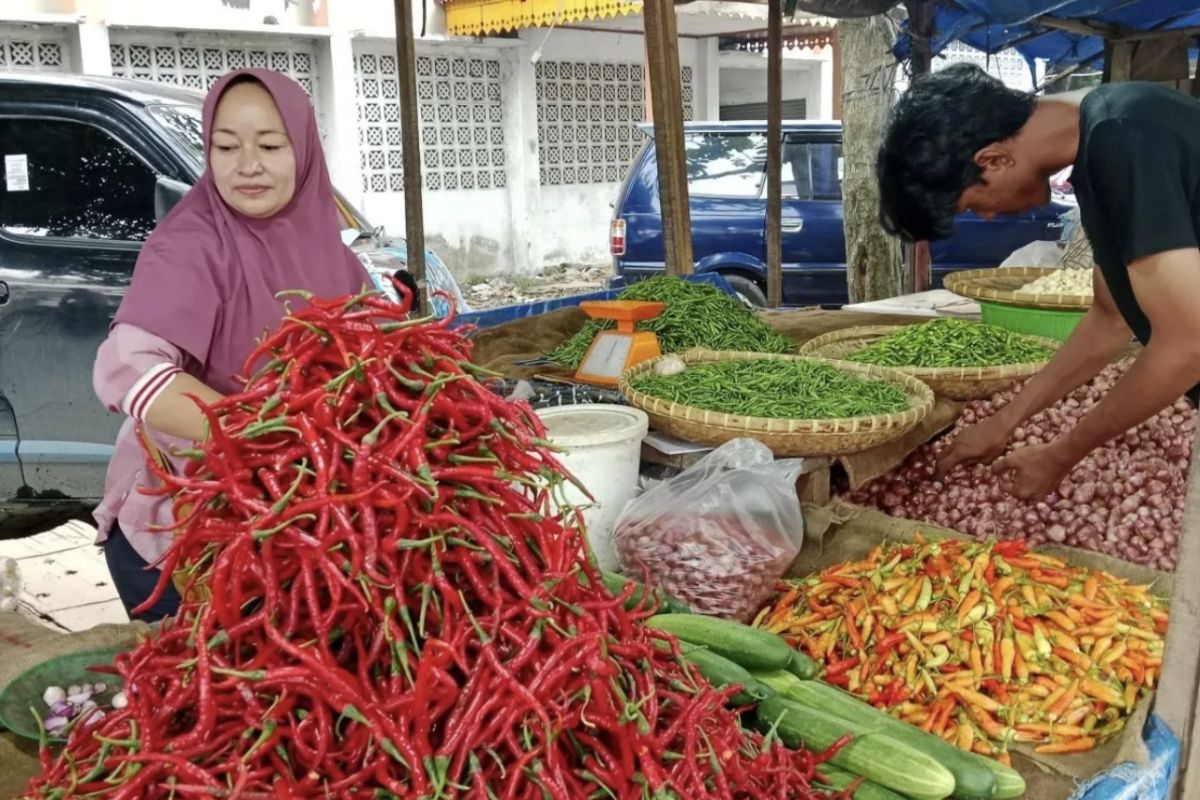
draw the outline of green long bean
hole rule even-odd
[[[655,397],[698,408],[731,414],[782,419],[831,419],[893,413],[905,410],[910,403],[904,393],[892,384],[876,380],[867,380],[819,362],[764,359],[699,363],[671,376],[648,375],[633,381],[632,388]]]
[[[1053,356],[1053,350],[1025,336],[999,327],[951,318],[938,318],[926,323],[906,327],[856,351],[849,358],[853,361],[891,367],[925,367],[929,368],[982,367],[1041,362]]]
[[[662,351],[666,353],[681,352],[691,348],[702,347],[714,350],[732,350],[772,353],[794,353],[797,343],[772,329],[736,298],[726,294],[711,284],[693,283],[672,276],[658,276],[634,283],[619,294],[621,300],[665,302],[668,306],[658,317],[639,324],[640,329],[653,331],[658,337]],[[557,348],[546,354],[549,359],[573,369],[580,364],[598,331],[614,327],[611,321],[591,320],[577,333]]]

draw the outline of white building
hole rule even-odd
[[[639,6],[627,0],[444,0],[416,3],[414,26],[421,33],[417,69],[427,241],[459,276],[497,272],[533,272],[550,263],[600,263],[608,258],[608,221],[619,184],[645,139],[636,126],[649,118]],[[272,67],[296,78],[313,95],[335,184],[376,224],[402,234],[404,222],[393,10],[392,0],[0,0],[0,69],[68,71],[162,81],[202,89],[227,70],[245,65]],[[693,119],[764,117],[766,60],[756,49],[766,25],[766,4],[701,0],[677,7],[685,114]],[[831,20],[805,17],[790,29],[785,71],[785,115],[796,118],[828,119],[837,115]]]

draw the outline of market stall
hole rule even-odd
[[[530,339],[545,317],[522,317],[476,332],[473,344],[438,322],[363,324],[352,303],[321,306],[291,322],[272,340],[279,368],[264,372],[230,405],[226,436],[205,445],[192,478],[164,476],[183,521],[172,557],[188,597],[179,622],[134,645],[132,630],[114,631],[117,681],[148,693],[127,712],[101,693],[65,707],[89,673],[54,673],[40,636],[21,666],[32,670],[0,699],[6,759],[20,784],[41,772],[33,798],[70,783],[134,780],[122,761],[179,735],[190,743],[187,764],[153,754],[151,777],[212,794],[212,785],[302,779],[294,760],[321,774],[344,775],[346,752],[387,787],[494,780],[522,759],[523,747],[470,767],[471,738],[438,763],[443,733],[426,742],[398,724],[425,718],[431,732],[479,708],[469,735],[500,735],[482,687],[522,710],[507,722],[521,729],[537,707],[567,702],[561,694],[513,694],[519,653],[529,652],[527,669],[551,669],[556,650],[491,650],[490,615],[505,607],[532,626],[559,601],[517,598],[537,575],[564,574],[560,627],[586,628],[644,660],[612,665],[631,682],[662,679],[741,687],[741,695],[690,695],[742,709],[709,734],[745,737],[744,780],[758,787],[754,764],[785,765],[792,790],[812,784],[812,795],[866,777],[859,797],[1025,796],[1063,798],[1116,763],[1151,758],[1139,775],[1169,774],[1175,740],[1147,716],[1162,668],[1173,560],[1189,449],[1169,424],[1194,425],[1194,415],[1173,411],[1118,444],[1092,484],[1079,479],[1060,508],[1002,507],[993,485],[969,478],[960,489],[932,485],[928,463],[943,431],[984,414],[1051,355],[1057,343],[953,318],[870,317],[850,312],[779,312],[760,318],[711,281],[670,279],[638,289],[641,302],[668,301],[651,323],[666,354],[624,370],[620,392],[570,383],[576,364],[605,327],[568,307],[548,313],[573,319],[546,342]],[[538,404],[542,420],[507,399],[521,376],[486,374],[467,360],[496,361],[503,342],[524,342],[527,376],[570,391]],[[567,448],[560,457],[601,503],[602,515],[577,491],[586,533],[554,511],[556,468],[537,436]],[[672,470],[639,459],[638,405],[658,433],[706,444]],[[577,781],[607,745],[602,738],[582,752],[526,744]],[[290,382],[288,363],[307,351],[329,376],[306,388]],[[618,454],[604,440],[614,400],[633,403]],[[632,778],[677,765],[652,759],[604,775],[603,786]],[[604,579],[551,541],[584,543],[609,572]],[[649,658],[658,627],[685,643],[679,657]],[[831,768],[809,777],[787,753],[828,754]],[[603,622],[585,609],[624,599],[629,615]],[[227,466],[249,458],[276,466],[237,479]],[[31,704],[48,740],[50,762],[37,760]],[[1120,488],[1097,498],[1104,470],[1122,471]],[[436,640],[454,643],[421,684],[421,665],[437,658]],[[1090,389],[1047,415],[1082,413]],[[444,700],[409,712],[415,692],[434,692]],[[330,724],[327,750],[303,731]],[[423,746],[433,761],[416,773],[407,766]],[[1143,548],[1132,537],[1151,526],[1163,535]],[[1101,512],[1116,541],[1087,528]],[[562,680],[584,680],[587,671],[566,661]],[[640,580],[653,584],[655,599],[642,608]],[[386,720],[365,710],[382,704],[398,711]],[[321,450],[338,443],[346,455],[334,463]],[[224,736],[185,738],[191,726]],[[320,475],[343,475],[320,492]],[[314,680],[338,687],[317,697]],[[513,509],[501,523],[495,503]]]

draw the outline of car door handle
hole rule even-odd
[[[10,295],[9,285],[4,281],[0,281],[0,305],[4,305],[8,302]]]
[[[801,218],[800,220],[781,222],[781,231],[788,232],[799,232],[803,230],[804,221]]]

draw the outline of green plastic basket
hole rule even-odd
[[[35,741],[39,739],[38,726],[34,714],[44,714],[47,710],[42,698],[45,689],[50,686],[66,687],[86,682],[105,682],[110,689],[95,700],[106,711],[114,695],[122,689],[122,682],[118,676],[89,671],[90,666],[111,665],[117,654],[131,648],[127,646],[84,651],[49,659],[28,669],[6,686],[0,694],[0,727],[5,728],[22,737]],[[47,737],[51,743],[62,743],[66,739]]]
[[[982,300],[977,300],[981,308],[982,321],[1011,331],[1062,341],[1065,341],[1079,323],[1086,312],[1070,310],[1055,310],[1028,308]]]

